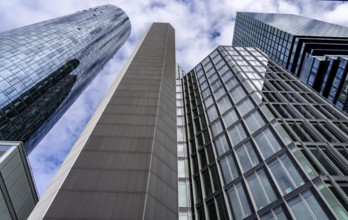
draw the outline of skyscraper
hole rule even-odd
[[[169,24],[161,23],[154,23],[145,34],[140,43],[115,81],[94,115],[69,154],[46,191],[28,219],[172,219],[177,219],[178,202],[177,188],[178,184],[177,179],[176,113],[175,68],[175,47],[174,30]]]
[[[106,63],[125,42],[129,36],[131,28],[129,18],[120,8],[110,5],[105,5],[80,12],[5,32],[0,34],[0,140],[24,141],[26,152],[30,153],[37,144],[76,99]]]
[[[287,72],[256,48],[221,46],[215,50],[183,78],[182,87],[186,121],[190,179],[192,184],[193,211],[195,219],[347,219],[348,147],[348,118],[297,78]]]
[[[348,219],[347,193],[348,173],[348,117],[298,79],[278,65],[257,48],[220,46],[187,74],[177,65],[175,74],[175,58],[174,31],[170,25],[155,23],[147,32],[108,93],[32,213],[29,219],[176,219],[178,215],[180,219]]]
[[[176,211],[181,219],[344,219],[348,217],[347,197],[348,169],[348,118],[297,78],[287,72],[256,48],[220,46],[186,75],[178,65],[176,69],[176,106],[174,102],[174,52],[172,31],[167,24],[154,24],[128,62],[48,188],[29,219],[69,218],[114,219],[130,218],[135,219],[159,219],[176,218]],[[177,141],[178,171],[174,168],[176,156],[174,142],[175,136]],[[177,112],[177,132],[174,125],[175,108]],[[146,198],[156,200],[149,203]],[[178,201],[175,195],[178,191]]]
[[[341,26],[296,15],[288,14],[271,14],[259,13],[237,12],[233,41],[232,46],[250,46],[257,47],[270,56],[270,58],[297,76],[303,81],[325,97],[339,108],[347,112],[348,102],[347,96],[348,92],[347,64],[348,58],[348,27]]]

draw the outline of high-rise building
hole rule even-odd
[[[147,32],[71,151],[28,219],[130,219],[192,219],[348,219],[348,117],[305,84],[278,65],[257,48],[220,46],[187,74],[175,62],[174,30],[169,24],[155,23]]]
[[[122,71],[118,76],[82,134],[53,179],[29,218],[30,219],[154,219],[178,219],[177,142],[176,124],[175,47],[174,29],[168,24],[162,23],[154,23],[147,31]]]
[[[38,198],[34,182],[32,178],[30,167],[27,160],[22,143],[18,142],[10,142],[0,141],[0,220],[26,220],[38,201]]]
[[[131,27],[129,19],[123,10],[115,6],[105,5],[54,19],[1,33],[0,34],[0,140],[23,141],[27,153],[30,153],[37,144],[52,127],[103,67],[106,63],[125,42],[130,35]]]
[[[196,219],[347,219],[348,173],[348,118],[305,84],[282,68],[256,48],[221,46],[215,50],[182,79],[182,86],[186,125],[186,134],[189,163],[189,172],[192,188],[193,214]],[[180,173],[185,169],[179,169]]]
[[[232,46],[247,46],[258,47],[264,52],[273,60],[297,76],[303,81],[329,100],[331,102],[344,111],[348,112],[348,101],[347,97],[348,91],[348,27],[341,26],[296,15],[288,14],[272,14],[260,13],[238,12],[236,18],[234,34]]]

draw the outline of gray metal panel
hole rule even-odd
[[[43,219],[173,219],[177,219],[177,179],[176,144],[175,57],[174,29],[168,24],[157,23],[152,25],[137,53],[129,66],[116,90],[93,130],[76,161]]]

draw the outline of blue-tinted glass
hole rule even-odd
[[[52,127],[103,67],[124,43],[130,34],[130,22],[128,17],[121,9],[111,5],[107,5],[95,8],[9,31],[0,33],[0,76],[4,79],[1,83],[1,89],[5,93],[0,92],[0,114],[1,118],[0,125],[0,139],[24,141],[27,154],[31,151],[42,138]]]

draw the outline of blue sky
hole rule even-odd
[[[177,51],[176,58],[178,63],[187,71],[195,65],[219,45],[230,45],[232,41],[234,22],[236,11],[245,11],[300,14],[305,16],[348,26],[348,3],[342,2],[307,0],[211,0],[204,1],[196,0],[168,0],[164,1],[154,0],[42,0],[12,0],[8,1],[2,0],[0,4],[0,32],[4,31],[79,11],[88,8],[106,4],[113,4],[122,8],[130,18],[132,26],[132,33],[129,40],[107,65],[104,69],[30,155],[29,158],[39,194],[41,194],[73,145],[86,124],[129,55],[147,27],[154,21],[171,23],[176,31],[176,47]]]

